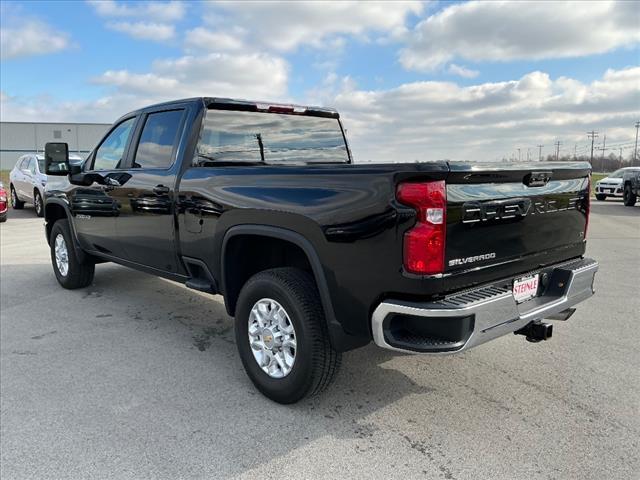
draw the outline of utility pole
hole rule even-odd
[[[577,143],[575,143],[574,146],[574,161],[577,160]]]
[[[521,148],[517,148],[518,154],[518,160],[520,163],[521,159]]]
[[[530,148],[527,148],[527,160],[529,163],[530,159]]]
[[[604,170],[604,157],[606,145],[606,133],[603,137],[602,155],[601,160],[601,172],[605,171]]]
[[[544,145],[537,145],[539,149],[539,161],[543,160],[542,159],[542,153],[541,155],[542,149]]]
[[[638,131],[640,127],[640,121],[637,121],[635,124],[636,131],[635,144],[633,162],[631,163],[634,163],[637,159],[638,139]]]
[[[621,148],[620,146],[619,151],[619,166],[622,167],[623,165],[622,146]]]
[[[555,160],[558,161],[559,157],[559,150],[561,143],[559,140],[555,142],[556,150],[556,156]]]
[[[598,137],[598,133],[592,130],[591,132],[587,132],[588,137],[591,138],[591,153],[590,162],[592,165],[593,167],[593,155],[594,143],[594,139]]]

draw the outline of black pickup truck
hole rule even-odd
[[[200,291],[222,295],[229,315],[235,318],[236,345],[248,375],[260,391],[277,402],[290,403],[319,392],[330,384],[340,365],[342,352],[374,342],[380,347],[400,352],[439,354],[460,352],[511,332],[523,335],[532,342],[550,338],[552,329],[543,319],[566,320],[574,311],[574,305],[592,296],[597,262],[584,257],[589,213],[590,164],[584,163],[457,163],[453,162],[353,164],[338,113],[329,109],[210,98],[197,98],[161,104],[131,112],[118,120],[81,166],[69,164],[67,144],[52,143],[45,146],[47,175],[65,175],[69,181],[49,182],[45,203],[46,234],[56,277],[63,288],[82,288],[91,284],[96,263],[110,261],[173,280]]]

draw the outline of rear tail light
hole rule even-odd
[[[444,268],[446,222],[446,189],[444,180],[416,183],[403,183],[398,186],[396,196],[401,203],[414,207],[417,213],[417,223],[404,236],[403,261],[404,267],[409,273],[428,275],[443,273]]]

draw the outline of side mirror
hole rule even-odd
[[[45,144],[45,152],[44,156],[45,164],[45,172],[47,175],[60,176],[65,176],[70,173],[70,169],[68,147],[68,143],[58,143],[50,142]]]

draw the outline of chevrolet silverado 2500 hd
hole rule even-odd
[[[342,352],[374,342],[380,347],[401,352],[439,354],[460,352],[511,332],[523,335],[533,342],[551,337],[551,326],[544,319],[566,320],[574,311],[574,306],[592,295],[597,262],[584,257],[589,213],[590,164],[584,163],[399,163],[353,164],[338,113],[329,109],[210,98],[197,98],[161,104],[131,112],[118,120],[81,166],[69,164],[66,143],[46,144],[46,174],[68,176],[68,181],[48,184],[45,203],[46,234],[57,281],[65,288],[80,288],[91,284],[96,263],[110,261],[183,283],[190,288],[223,296],[228,314],[235,318],[236,345],[247,374],[260,391],[277,402],[290,403],[325,389],[338,371]]]

